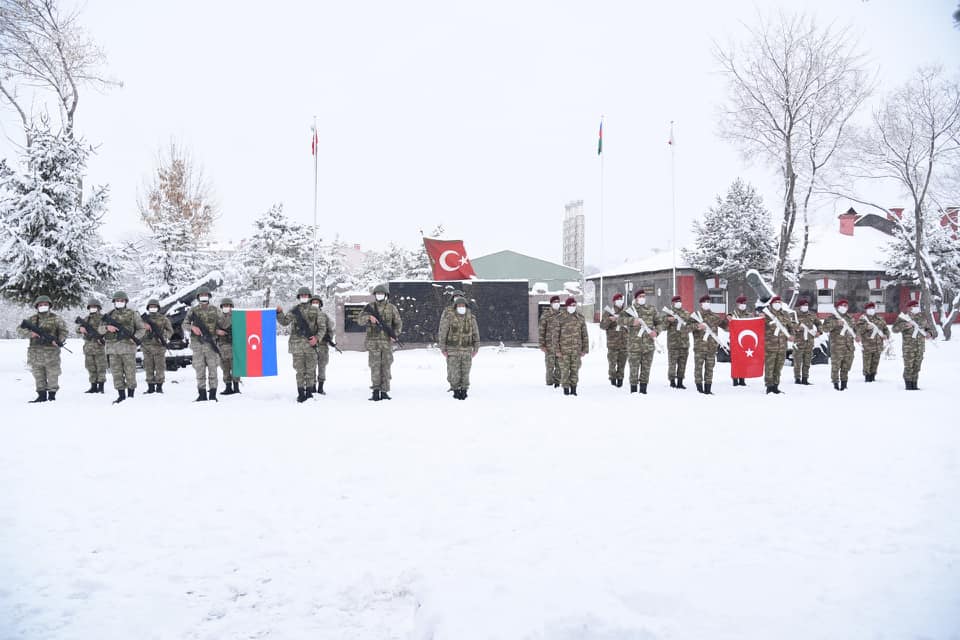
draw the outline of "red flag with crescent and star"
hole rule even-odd
[[[430,261],[434,280],[459,280],[475,278],[476,275],[467,257],[463,242],[459,240],[439,240],[424,237],[423,242]]]
[[[750,319],[729,318],[730,336],[731,378],[755,378],[764,376],[764,341],[765,321],[763,317]]]

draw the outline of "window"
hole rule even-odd
[[[877,313],[886,313],[884,293],[884,289],[871,289],[869,293],[869,302],[873,302],[876,306]]]
[[[817,289],[817,311],[821,313],[833,313],[834,293],[834,289]]]
[[[710,298],[711,311],[718,313],[727,314],[726,289],[708,289],[707,291]]]

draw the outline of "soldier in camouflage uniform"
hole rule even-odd
[[[890,331],[884,319],[876,313],[876,304],[869,301],[865,306],[865,312],[856,322],[854,328],[860,339],[862,347],[862,363],[865,382],[873,382],[877,372],[879,361],[887,340],[891,337]]]
[[[687,389],[682,383],[685,375],[685,369],[689,354],[690,346],[690,340],[689,336],[692,325],[689,313],[682,308],[682,297],[673,295],[671,313],[664,312],[662,319],[661,329],[667,330],[668,376],[670,388]]]
[[[847,300],[841,299],[835,307],[837,315],[830,316],[824,320],[822,327],[824,333],[829,333],[830,343],[831,377],[835,390],[841,391],[847,389],[849,371],[852,366],[855,350],[855,343],[860,342],[859,338],[853,328],[852,318],[847,314],[849,304]]]
[[[748,308],[746,296],[741,295],[736,298],[736,306],[731,315],[732,318],[739,319],[747,319],[754,318],[755,316],[754,312]],[[746,386],[745,378],[733,378],[733,386]]]
[[[782,371],[789,342],[793,340],[793,333],[795,329],[790,315],[783,307],[781,296],[774,296],[770,301],[769,307],[765,308],[763,314],[765,318],[765,345],[764,368],[766,393],[780,394],[779,385]]]
[[[469,376],[473,358],[478,352],[480,340],[477,322],[469,308],[465,298],[457,296],[454,300],[454,313],[443,315],[438,331],[438,345],[447,362],[447,378],[456,399],[466,399],[470,381]]]
[[[559,320],[558,357],[561,374],[561,384],[565,395],[571,395],[576,396],[582,357],[589,352],[589,340],[584,316],[577,309],[577,301],[572,297],[568,297],[566,301]]]
[[[65,322],[51,311],[51,299],[45,295],[39,295],[33,304],[37,312],[25,320],[34,325],[56,340],[56,345],[30,330],[21,328],[17,332],[23,337],[29,337],[27,360],[34,378],[37,397],[31,403],[55,401],[59,385],[58,381],[61,371],[60,345],[64,343],[68,335],[68,330]]]
[[[223,373],[225,388],[221,395],[232,395],[240,392],[239,387],[240,379],[233,374],[233,345],[232,322],[232,313],[234,305],[232,299],[224,297],[219,304],[222,315],[222,325],[216,329],[217,340],[220,351],[220,366]]]
[[[288,343],[288,351],[292,356],[298,391],[297,402],[301,403],[312,397],[316,388],[317,360],[317,347],[321,338],[326,332],[326,316],[310,305],[311,293],[308,287],[300,287],[297,292],[298,304],[292,308],[290,312],[285,313],[281,307],[277,306],[277,320],[282,326],[292,325]]]
[[[166,348],[164,344],[173,334],[172,324],[167,316],[160,313],[160,302],[156,299],[150,299],[147,304],[147,317],[150,322],[144,322],[145,334],[142,343],[143,366],[148,387],[146,394],[163,393],[163,384],[165,380],[166,360]],[[159,329],[160,335],[156,334],[151,327],[151,323]]]
[[[922,312],[918,301],[914,300],[909,303],[909,316],[901,313],[892,328],[893,332],[902,334],[903,374],[906,390],[918,390],[918,378],[923,359],[926,339],[933,339],[937,336],[927,317]]]
[[[371,372],[372,401],[390,400],[391,367],[393,360],[392,340],[375,316],[365,310],[358,317],[358,324],[367,326],[365,341],[365,347],[368,353],[368,362]],[[385,324],[391,328],[395,336],[399,337],[402,330],[402,322],[398,308],[388,301],[388,291],[386,285],[378,285],[374,290],[375,301],[366,306],[374,309]]]
[[[712,382],[719,343],[713,336],[719,336],[718,331],[719,327],[725,330],[729,328],[727,319],[722,317],[711,310],[710,295],[704,295],[699,299],[700,309],[695,316],[691,315],[693,324],[691,329],[694,343],[694,373],[695,381],[698,392],[708,395],[712,394]]]
[[[656,327],[660,326],[660,319],[656,310],[653,306],[646,303],[646,295],[644,289],[640,289],[635,292],[633,305],[622,315],[621,325],[627,329],[627,338],[628,360],[630,371],[630,392],[646,394],[654,353],[656,348],[655,339],[657,335]]]
[[[810,385],[809,378],[809,372],[812,361],[812,357],[816,336],[821,332],[821,323],[816,313],[809,310],[809,299],[801,298],[798,303],[797,324],[795,339],[792,354],[795,384]]]
[[[88,373],[88,377],[91,387],[84,393],[104,393],[104,385],[106,377],[107,361],[103,337],[99,333],[99,327],[101,323],[101,305],[98,300],[92,299],[87,303],[88,316],[84,319],[97,333],[90,333],[82,326],[78,327],[78,332],[84,340],[83,350],[85,367]]]
[[[119,403],[129,398],[133,398],[136,386],[136,360],[137,342],[142,339],[145,331],[141,316],[128,307],[129,298],[124,291],[116,291],[112,298],[114,309],[104,315],[104,320],[98,329],[105,338],[105,349],[109,362],[114,386],[118,393],[118,397],[113,403]],[[107,322],[113,322],[123,327],[124,332]]]
[[[198,396],[195,401],[217,401],[218,375],[217,371],[220,364],[219,348],[216,330],[225,327],[222,312],[210,304],[211,294],[209,287],[201,286],[197,291],[197,304],[188,311],[182,326],[185,333],[192,333],[190,341],[192,353],[192,363],[196,373]]]
[[[559,364],[559,334],[561,313],[559,296],[553,296],[550,300],[550,307],[544,310],[539,321],[539,348],[545,353],[546,384],[555,388],[560,387],[561,375]]]
[[[312,307],[325,317],[326,321],[326,332],[320,339],[317,345],[317,386],[315,390],[311,390],[321,395],[325,395],[324,386],[326,375],[326,368],[329,362],[329,353],[331,345],[336,346],[335,335],[336,326],[334,319],[330,315],[323,311],[323,300],[315,293],[311,298],[310,302]]]
[[[620,318],[623,312],[624,298],[621,293],[617,293],[612,298],[613,308],[609,309],[605,308],[602,312],[602,316],[600,324],[600,329],[606,332],[608,368],[608,377],[612,386],[622,387],[627,356],[626,347],[626,332],[620,325]]]

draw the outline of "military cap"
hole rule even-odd
[[[748,301],[747,300],[746,296],[741,295],[736,298],[736,303],[740,304],[744,304]]]
[[[128,301],[129,299],[128,295],[123,290],[115,291],[112,297],[112,300],[121,300]]]
[[[560,297],[556,295],[555,295],[550,298],[550,303],[559,303],[560,301]]]
[[[35,307],[42,303],[50,304],[52,305],[51,299],[46,295],[41,295],[36,298],[34,303],[34,307]]]
[[[779,296],[773,296],[769,301],[771,304],[779,302],[782,302],[782,298]]]
[[[304,296],[310,296],[312,295],[310,289],[310,288],[304,286],[299,288],[296,295],[297,297]]]
[[[704,295],[700,297],[699,302],[702,303],[706,302],[710,302],[711,298],[710,295]]]
[[[88,309],[90,307],[102,308],[102,307],[101,303],[96,299],[92,298],[88,301],[87,305]]]
[[[841,305],[845,306],[849,306],[849,304],[847,300],[846,299],[842,299],[837,302],[837,306],[841,306]]]
[[[374,289],[373,294],[382,293],[388,296],[389,292],[386,286],[382,284],[378,284]]]
[[[323,301],[321,297],[317,294],[313,294],[311,297],[310,301],[311,303],[315,301],[319,302],[321,309],[323,306]]]
[[[201,295],[205,295],[209,296],[211,293],[210,289],[206,285],[199,287],[197,291],[197,298]]]
[[[642,295],[645,295],[645,290],[643,289],[638,289],[634,294],[634,298],[636,298]]]
[[[148,308],[152,306],[160,307],[160,304],[158,299],[153,298],[148,301],[146,306]]]
[[[873,302],[867,302],[865,306],[865,309],[876,308],[876,304]]]
[[[809,305],[809,300],[806,298],[800,298],[798,302],[798,305]]]
[[[220,302],[220,307],[227,306],[233,307],[235,305],[234,304],[231,298],[224,297]]]
[[[919,304],[920,304],[918,300],[911,300],[908,304],[907,306],[910,307],[919,306]]]
[[[619,300],[623,299],[623,294],[619,292],[612,296],[612,301],[617,302],[615,301]]]
[[[577,302],[575,298],[571,297],[568,297],[565,302],[565,306],[569,307],[572,306],[576,306]]]
[[[466,306],[467,302],[465,298],[460,296],[457,296],[453,301],[454,306],[461,305],[461,304]]]
[[[673,296],[671,300],[671,302],[681,302],[682,300],[681,296]]]

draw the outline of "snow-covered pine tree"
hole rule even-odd
[[[317,293],[327,302],[331,302],[338,292],[351,289],[354,285],[355,278],[350,272],[344,254],[345,243],[335,241],[329,244],[319,247],[317,257]]]
[[[755,269],[764,274],[770,273],[776,261],[776,242],[770,214],[764,206],[762,199],[754,187],[738,178],[731,185],[725,197],[717,196],[716,204],[705,213],[703,221],[694,221],[695,246],[691,249],[683,249],[682,254],[691,266],[705,273],[719,275],[725,278],[742,276],[748,269]]]
[[[25,172],[19,173],[4,164],[0,171],[0,293],[10,300],[30,304],[40,294],[49,295],[57,308],[78,305],[90,294],[108,288],[118,275],[120,264],[113,251],[104,243],[99,232],[107,200],[107,186],[95,188],[81,205],[81,186],[87,160],[92,150],[83,140],[52,132],[45,126],[37,126],[29,133],[32,143],[24,153]]]
[[[256,295],[258,305],[270,307],[293,300],[297,287],[309,285],[313,235],[311,227],[297,223],[284,214],[282,204],[276,204],[254,222],[254,234],[245,241],[243,249],[243,280],[242,295]]]

